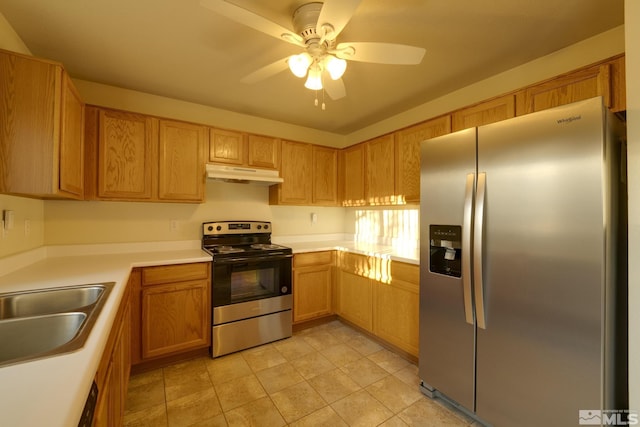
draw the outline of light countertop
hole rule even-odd
[[[76,426],[92,383],[132,268],[150,266],[212,261],[211,256],[200,249],[200,241],[56,246],[39,248],[27,253],[0,259],[0,293],[108,282],[116,282],[83,348],[74,352],[0,368],[0,424],[15,427],[49,426],[54,427]],[[406,249],[380,244],[355,242],[340,235],[330,236],[305,236],[273,238],[273,242],[291,247],[294,253],[301,253],[328,250],[340,250],[383,257],[402,262],[414,264],[419,264],[419,249],[410,245]]]
[[[132,267],[137,267],[210,261],[212,257],[198,248],[174,250],[157,250],[122,253],[79,255],[83,250],[75,251],[76,255],[54,256],[50,255],[0,277],[0,293],[36,289],[106,282],[116,282],[83,348],[74,352],[24,363],[0,367],[0,425],[16,427],[51,426],[69,427],[77,424],[103,352]],[[83,252],[94,252],[89,248]]]

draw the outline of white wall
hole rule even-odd
[[[625,0],[626,61],[627,117],[629,200],[629,366],[630,399],[630,408],[640,411],[640,77],[640,22],[640,0]]]

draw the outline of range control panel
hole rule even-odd
[[[203,235],[206,236],[222,235],[237,234],[271,233],[271,222],[247,221],[217,221],[215,222],[211,222],[203,223]]]

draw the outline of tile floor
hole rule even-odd
[[[337,320],[293,334],[291,338],[215,359],[203,357],[131,377],[129,385],[125,416],[125,426],[255,426],[263,427],[294,426],[469,426],[473,421],[447,407],[443,403],[429,399],[421,394],[418,387],[417,366],[382,347],[364,335]]]

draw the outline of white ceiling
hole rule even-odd
[[[386,65],[350,62],[343,78],[347,92],[346,97],[336,101],[326,98],[326,111],[314,106],[315,92],[303,88],[304,81],[285,71],[261,82],[250,85],[239,82],[242,77],[289,54],[300,53],[299,48],[232,21],[200,6],[198,0],[0,0],[0,10],[34,55],[62,62],[72,77],[131,89],[340,134],[350,133],[450,92],[623,24],[623,0],[363,0],[353,17],[339,36],[338,41],[369,41],[407,44],[426,48],[426,56],[420,65]],[[306,0],[228,0],[291,29],[291,14]]]

